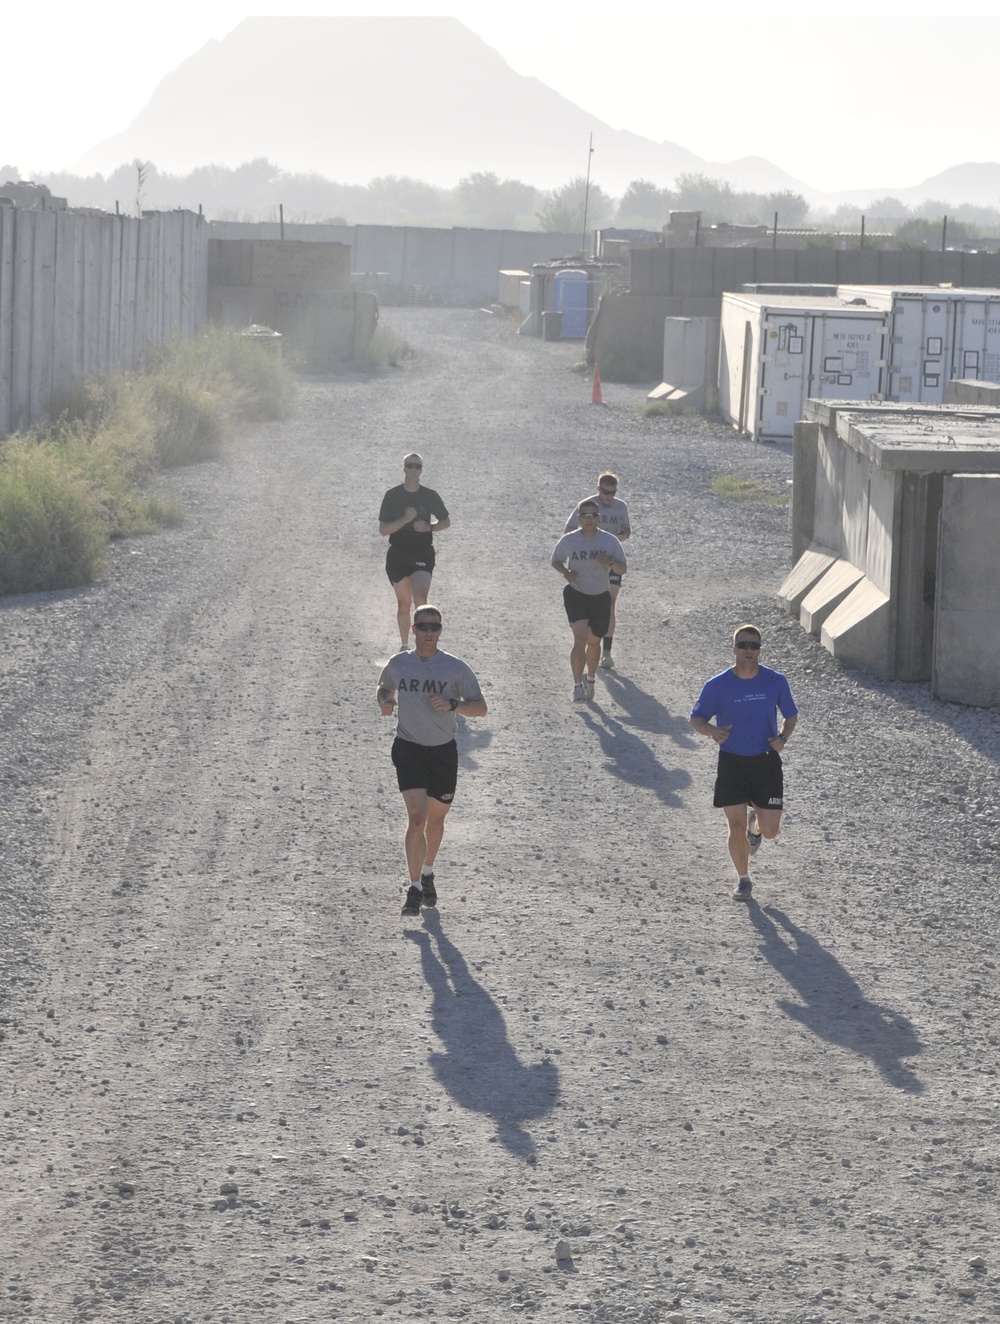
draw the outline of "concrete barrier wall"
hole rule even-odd
[[[174,336],[192,336],[206,325],[208,224],[191,212],[149,213],[140,218],[66,211],[50,212],[0,207],[0,435],[28,426],[47,411],[54,396],[69,391],[76,381],[139,366],[150,349]]]
[[[670,301],[665,316],[719,317],[722,293],[738,291],[747,284],[904,284],[935,285],[943,282],[966,287],[1000,288],[1000,255],[906,251],[838,251],[819,249],[793,250],[703,248],[685,249],[652,246],[632,248],[629,261],[629,298],[644,300],[656,298]],[[641,352],[643,361],[663,356],[662,324],[650,349],[638,350],[636,343],[647,321],[642,303],[636,303],[630,314],[628,303],[616,311],[615,328],[622,341],[622,352],[632,357]]]
[[[934,285],[944,282],[969,287],[1000,288],[1000,255],[983,253],[935,252],[920,250],[880,251],[863,250],[841,251],[818,249],[795,250],[769,249],[676,249],[654,246],[631,249],[629,291],[642,296],[721,297],[723,292],[738,290],[745,284],[911,284]]]
[[[569,256],[579,251],[582,236],[559,233],[499,230],[366,225],[353,226],[226,222],[211,222],[211,236],[226,239],[291,239],[348,244],[353,249],[352,271],[382,275],[383,302],[424,295],[433,301],[455,306],[495,302],[499,269],[530,269],[535,264]]]
[[[934,634],[932,685],[935,694],[946,701],[988,706],[1000,704],[1000,606],[995,589],[1000,577],[1000,475],[956,474],[944,479],[940,547],[937,568],[936,628]]]
[[[994,408],[1000,408],[1000,383],[975,380],[953,379],[946,384],[945,403],[959,405],[982,405]]]

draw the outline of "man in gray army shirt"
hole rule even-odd
[[[564,604],[574,639],[570,661],[574,683],[573,702],[590,701],[594,698],[596,669],[603,637],[607,632],[611,607],[609,574],[623,575],[627,569],[626,558],[620,540],[598,528],[599,512],[596,500],[588,499],[579,504],[580,529],[563,535],[553,550],[551,562],[555,570],[567,581],[563,592]]]
[[[397,713],[397,730],[391,753],[407,814],[404,848],[409,874],[409,886],[401,914],[418,916],[421,906],[435,906],[437,899],[433,867],[443,836],[445,819],[453,801],[457,780],[456,714],[474,718],[487,714],[487,705],[474,672],[464,661],[437,648],[443,624],[440,609],[428,604],[416,609],[412,626],[416,647],[390,657],[380,676],[375,698],[383,717]]]

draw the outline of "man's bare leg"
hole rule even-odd
[[[749,875],[749,867],[750,849],[747,837],[748,817],[748,805],[725,805],[724,810],[729,830],[728,841],[729,853],[738,875],[743,878]]]
[[[444,822],[451,806],[432,797],[428,797],[427,806],[427,817],[424,832],[426,847],[423,864],[425,868],[432,868],[443,838],[444,828]]]
[[[405,577],[393,584],[397,602],[397,624],[400,636],[402,650],[408,649],[410,640],[410,629],[413,603],[411,577]]]

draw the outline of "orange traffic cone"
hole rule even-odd
[[[595,363],[592,391],[592,404],[603,404],[600,376],[598,364]]]

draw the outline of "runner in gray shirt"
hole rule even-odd
[[[617,496],[619,480],[615,473],[607,470],[598,475],[598,492],[586,500],[598,502],[599,528],[614,535],[623,543],[631,536],[631,529],[627,503]],[[603,638],[602,668],[613,668],[612,646],[616,628],[616,605],[622,582],[621,576],[613,573],[610,577],[611,610],[608,628]],[[580,527],[578,505],[566,521],[565,533]]]
[[[412,627],[416,648],[392,656],[381,672],[375,698],[383,716],[397,715],[396,737],[392,749],[392,759],[408,816],[404,846],[410,880],[402,914],[418,915],[421,905],[435,906],[437,898],[433,867],[443,836],[444,822],[453,801],[457,780],[458,755],[455,739],[458,712],[467,717],[485,716],[488,708],[473,670],[462,660],[437,648],[442,626],[441,610],[426,604],[416,609]]]
[[[574,683],[573,702],[590,701],[594,696],[596,669],[603,635],[607,632],[611,605],[609,574],[625,574],[627,563],[623,548],[616,537],[597,528],[599,516],[596,501],[588,499],[582,502],[579,509],[582,529],[563,535],[553,550],[551,564],[567,581],[563,593],[564,603],[574,639],[570,660]]]

